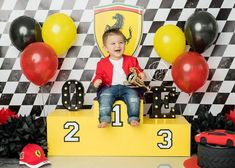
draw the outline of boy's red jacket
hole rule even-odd
[[[109,59],[109,56],[100,60],[97,64],[96,73],[94,78],[92,82],[94,83],[97,79],[101,79],[103,83],[101,84],[108,86],[110,86],[112,82],[113,70],[113,66]],[[122,68],[127,76],[130,71],[128,70],[132,67],[135,67],[137,69],[137,73],[142,72],[142,70],[139,65],[138,61],[136,57],[132,56],[123,55],[123,64]]]

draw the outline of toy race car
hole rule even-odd
[[[218,129],[219,130],[208,131],[202,132],[198,134],[195,136],[195,140],[197,143],[206,144],[222,146],[233,147],[235,147],[235,132],[230,131],[226,130],[222,130]]]

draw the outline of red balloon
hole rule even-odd
[[[35,84],[39,86],[41,86],[47,83],[54,75],[55,74],[58,67],[58,59],[56,54],[54,50],[48,45],[42,42],[37,42],[29,45],[24,49],[21,55],[20,63],[23,74],[27,77],[28,80]]]
[[[206,61],[203,56],[202,56],[196,52],[187,52],[176,58],[172,66],[172,76],[175,83],[181,90],[187,93],[191,93],[196,91],[198,89],[203,86],[206,81],[208,77],[209,71],[208,65]]]

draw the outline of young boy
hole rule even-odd
[[[145,80],[145,75],[141,69],[139,65],[138,61],[135,57],[131,56],[127,56],[123,54],[125,49],[125,37],[120,30],[116,29],[111,29],[106,31],[103,35],[103,42],[104,48],[109,54],[109,56],[99,61],[97,65],[95,77],[93,80],[94,87],[99,88],[98,90],[99,114],[99,122],[98,128],[106,128],[111,121],[111,112],[113,103],[117,100],[122,100],[126,103],[128,112],[128,122],[131,126],[135,127],[139,125],[139,113],[140,99],[137,92],[129,87],[123,84],[127,76],[130,71],[130,68],[134,68],[136,69],[141,80]]]

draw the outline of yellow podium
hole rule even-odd
[[[152,119],[143,116],[143,101],[140,107],[141,108],[140,126],[136,127],[131,127],[127,121],[127,112],[125,103],[118,101],[113,105],[112,120],[111,125],[107,128],[98,128],[98,111],[99,105],[97,101],[94,101],[93,109],[84,109],[73,112],[66,110],[56,110],[47,116],[47,128],[48,154],[51,156],[190,156],[190,125],[183,116],[177,115],[175,119]]]

